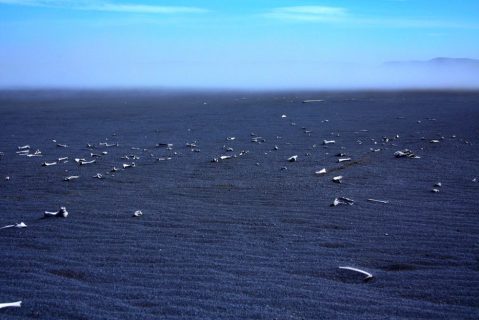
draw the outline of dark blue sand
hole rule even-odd
[[[0,319],[416,319],[479,319],[479,183],[472,180],[479,175],[479,93],[450,92],[396,93],[242,93],[78,92],[0,92],[0,193],[0,226],[25,221],[27,229],[0,229],[0,303],[23,300],[22,308],[0,309]],[[17,146],[27,144],[43,152],[43,158],[16,156]],[[339,270],[339,266],[359,267],[373,273],[375,278],[367,283],[356,273]],[[109,151],[92,165],[78,166],[72,159]],[[55,211],[64,204],[70,217],[42,219],[44,210]],[[210,159],[225,154],[238,154],[242,149],[251,151],[243,156],[213,164]],[[353,206],[329,207],[337,195],[355,199]],[[394,152],[408,147],[422,159],[394,158]],[[68,155],[70,162],[43,168],[40,163]],[[112,167],[135,161],[137,167],[107,175]],[[336,153],[347,153],[355,162],[338,164]],[[201,152],[192,152],[184,143],[196,141]],[[261,144],[251,143],[251,132],[267,140]],[[173,151],[155,147],[156,143],[174,143]],[[119,147],[98,147],[99,142],[119,143]],[[330,172],[322,177],[313,173],[325,166]],[[81,175],[79,180],[63,182],[64,176]],[[343,175],[343,184],[332,183],[332,176]],[[443,182],[439,193],[431,193],[434,183]],[[123,155],[138,155],[140,160],[121,160]],[[388,200],[389,204],[367,202],[368,198]],[[322,103],[301,103],[305,99],[325,99]],[[335,139],[337,144],[322,146],[323,139]],[[160,155],[173,157],[170,161],[155,162]],[[138,219],[131,216],[138,208],[145,214]],[[103,181],[91,177],[98,172],[107,176]],[[397,133],[400,137],[383,144],[383,136],[393,138]],[[296,163],[286,162],[291,155],[299,155]],[[52,139],[70,146],[60,149]],[[234,148],[234,152],[224,152],[223,145]],[[94,150],[86,148],[87,143],[98,145]]]

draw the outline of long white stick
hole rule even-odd
[[[6,303],[0,303],[0,309],[10,307],[21,307],[21,305],[22,301],[16,301],[18,302]]]
[[[390,201],[384,200],[370,199],[366,199],[370,202],[374,202],[388,204],[389,202]]]
[[[349,270],[357,272],[362,274],[366,276],[366,278],[364,278],[365,281],[370,279],[374,277],[373,276],[372,274],[368,272],[357,268],[344,266],[340,266],[339,269]]]

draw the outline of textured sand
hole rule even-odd
[[[23,300],[22,308],[0,309],[0,319],[418,319],[477,319],[479,315],[479,184],[471,181],[479,175],[479,93],[310,93],[170,93],[133,91],[129,92],[4,92],[0,94],[0,188],[0,227],[24,220],[29,228],[0,230],[0,302]],[[92,165],[78,166],[72,158],[90,157],[86,144],[104,142],[119,142],[119,147],[93,149],[93,153],[109,152]],[[120,159],[128,153],[140,156],[136,167],[105,176],[104,181],[91,178],[98,172],[103,174],[130,161]],[[243,156],[214,164],[209,160],[225,153],[222,145],[234,148],[234,153],[250,150]],[[45,156],[28,158],[15,155],[16,147],[25,144],[41,150]],[[57,210],[63,204],[71,214],[66,218],[41,219],[45,210]],[[359,267],[375,275],[370,282],[362,282],[362,276],[337,268],[341,266]],[[408,147],[422,159],[393,158],[394,151]],[[353,206],[329,207],[337,195],[355,199]],[[66,155],[70,162],[44,168],[40,164]],[[345,152],[354,162],[338,164],[335,154]],[[202,152],[191,152],[184,143],[196,141]],[[251,143],[251,131],[267,140],[261,144]],[[159,143],[175,143],[172,151],[153,147]],[[155,162],[151,155],[172,157],[170,161]],[[437,181],[443,182],[439,194],[430,191]],[[69,182],[61,181],[68,175],[80,175],[80,179]],[[325,99],[320,103],[302,104],[304,99]],[[398,133],[400,138],[383,144],[383,136],[393,137]],[[328,173],[320,177],[313,173],[326,166]],[[341,185],[330,181],[336,175],[344,176]],[[388,204],[367,202],[369,198],[388,200]],[[336,144],[322,146],[323,139],[336,139]],[[285,160],[296,153],[299,161],[291,164]],[[143,217],[132,218],[133,211],[142,209]],[[58,149],[52,139],[70,146]],[[370,152],[369,148],[381,148],[381,152]],[[440,143],[430,143],[430,139],[440,139]],[[235,141],[224,140],[235,135]]]

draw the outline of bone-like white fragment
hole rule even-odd
[[[57,164],[57,162],[53,161],[55,162],[46,162],[42,163],[42,166],[52,166]]]
[[[169,148],[173,147],[173,144],[171,143],[159,143],[155,146],[158,147]]]
[[[419,159],[420,157],[414,154],[411,150],[407,149],[403,149],[395,152],[394,155],[397,158],[406,157],[410,158]]]
[[[322,99],[311,99],[307,100],[304,100],[303,103],[311,103],[320,102],[324,102],[324,100]]]
[[[374,202],[387,204],[390,202],[387,200],[380,200],[369,198],[371,199],[367,199],[367,201],[372,202]]]
[[[287,159],[289,162],[296,162],[298,157],[297,155],[294,155],[290,157]]]
[[[13,225],[8,225],[0,228],[0,229],[13,228],[13,227],[18,228],[25,228],[28,226],[23,222],[18,223]]]
[[[59,210],[55,212],[45,211],[44,214],[45,217],[61,217],[65,218],[68,216],[68,212],[66,209],[66,207],[62,206]]]
[[[338,197],[337,199],[336,197],[331,205],[331,206],[346,205],[353,205],[355,201],[349,198],[343,197]]]
[[[123,164],[123,167],[124,169],[129,168],[135,167],[135,163],[133,162],[130,164]]]
[[[366,276],[363,280],[366,281],[373,278],[373,276],[372,274],[368,272],[357,268],[345,266],[340,266],[339,269],[346,270],[348,270],[360,273]]]
[[[341,183],[341,181],[343,177],[344,176],[339,175],[341,176],[336,176],[332,178],[332,181],[337,183]]]
[[[318,175],[326,174],[327,173],[326,168],[323,168],[323,169],[316,171],[315,174]]]
[[[81,165],[91,164],[96,162],[96,160],[87,161],[85,160],[80,160],[79,163]]]
[[[70,181],[76,179],[77,179],[81,176],[67,176],[69,177],[65,177],[64,180],[65,181]]]
[[[21,305],[22,301],[16,301],[18,302],[6,303],[0,303],[0,309],[10,307],[21,307]]]
[[[136,210],[133,215],[133,217],[139,217],[143,215],[142,211],[140,210]]]
[[[351,158],[339,158],[338,161],[339,163],[347,161],[351,161]]]

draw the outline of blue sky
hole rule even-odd
[[[364,85],[373,86],[386,78],[376,68],[385,61],[398,60],[425,60],[440,56],[479,58],[479,1],[475,0],[338,0],[334,1],[270,0],[177,0],[173,1],[93,0],[76,1],[60,0],[0,0],[0,86],[50,86],[83,87],[134,86],[271,88],[276,87],[326,87]]]

